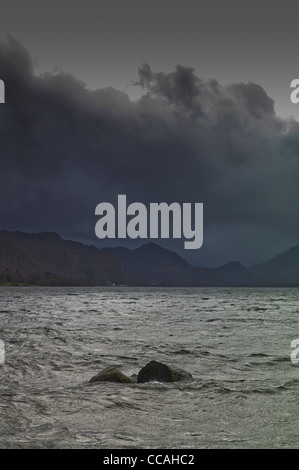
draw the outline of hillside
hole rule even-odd
[[[80,284],[84,285],[122,283],[126,281],[120,262],[112,254],[102,252],[93,246],[88,246],[75,242],[62,239],[59,235],[52,233],[45,233],[31,234],[20,232],[12,232],[0,231],[0,279],[4,282],[22,282],[45,285]]]
[[[286,286],[299,286],[299,245],[297,245],[281,253],[264,263],[253,267],[250,271],[257,282],[261,285]]]
[[[265,263],[247,269],[239,262],[233,261],[219,268],[193,267],[176,253],[153,243],[147,243],[136,249],[131,250],[123,247],[98,249],[94,246],[87,246],[81,243],[62,239],[58,234],[48,232],[34,233],[0,231],[0,284],[69,285],[124,285],[147,286],[299,286],[299,245],[279,254]]]

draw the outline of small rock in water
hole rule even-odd
[[[132,383],[132,380],[124,374],[117,369],[113,367],[107,367],[98,374],[90,379],[89,383],[96,382],[108,382],[127,383]]]
[[[142,368],[139,373],[137,379],[137,383],[143,383],[152,381],[167,382],[174,382],[186,380],[192,380],[192,375],[184,370],[175,369],[162,363],[155,361],[151,361]]]

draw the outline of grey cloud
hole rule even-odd
[[[275,114],[274,103],[261,86],[253,83],[222,86],[215,79],[203,80],[197,76],[192,68],[179,66],[171,73],[153,72],[147,63],[140,67],[138,85],[143,87],[145,93],[139,101],[131,101],[126,94],[112,88],[90,90],[83,82],[59,70],[38,76],[34,74],[34,65],[29,53],[14,38],[8,37],[0,46],[0,75],[7,83],[7,103],[0,108],[0,142],[1,164],[0,185],[0,219],[5,229],[58,231],[62,235],[94,243],[95,207],[101,201],[116,201],[117,194],[126,193],[130,201],[204,202],[205,238],[203,248],[192,254],[194,263],[217,264],[237,257],[249,265],[299,240],[298,204],[299,150],[299,128],[296,122],[279,119]],[[245,233],[248,239],[247,243],[235,241]],[[176,243],[168,247],[181,248]]]
[[[268,114],[274,116],[274,100],[269,97],[260,85],[253,83],[243,84],[245,83],[233,84],[223,88],[215,79],[203,80],[196,76],[193,68],[178,65],[175,71],[167,74],[161,72],[157,73],[153,73],[148,63],[144,63],[139,69],[139,79],[136,84],[142,86],[151,96],[162,96],[171,104],[184,107],[186,111],[189,111],[192,117],[197,117],[204,116],[205,119],[211,119],[214,121],[219,116],[219,112],[231,112],[235,114],[242,112],[247,114],[250,113],[253,117],[258,118]]]
[[[269,97],[266,93],[264,89],[259,85],[254,83],[250,83],[246,84],[241,83],[239,84],[234,84],[229,87],[232,92],[238,99],[238,101],[244,101],[244,105],[246,109],[256,117],[261,117],[265,114],[273,115],[275,114],[274,107],[274,100]]]

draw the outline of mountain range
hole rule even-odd
[[[49,232],[36,233],[10,232],[3,230],[0,234],[0,285],[75,285],[89,286],[94,285],[161,286],[299,286],[299,244],[261,264],[246,269],[239,261],[233,261],[217,268],[197,267],[192,266],[175,252],[168,250],[154,243],[147,243],[136,249],[131,250],[123,247],[98,249],[94,246],[88,246],[81,243],[63,239],[58,234]]]

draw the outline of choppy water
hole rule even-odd
[[[6,360],[0,367],[0,448],[7,448],[233,448],[299,448],[299,367],[290,363],[291,341],[299,336],[299,289],[205,288],[33,288],[1,287],[0,292],[0,338],[5,342]],[[193,375],[194,380],[188,383],[106,384],[88,384],[89,379],[103,368],[114,365],[127,375],[135,374],[152,359],[185,369]]]

